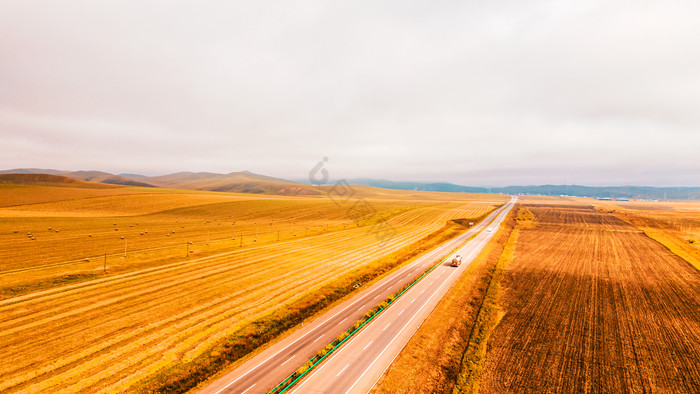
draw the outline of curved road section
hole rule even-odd
[[[266,393],[292,373],[309,359],[320,349],[346,330],[368,311],[433,265],[439,259],[458,248],[454,254],[461,254],[464,258],[460,267],[450,267],[447,262],[434,270],[375,319],[300,383],[296,385],[293,392],[304,393],[368,392],[383,373],[437,303],[490,239],[515,203],[514,199],[495,211],[467,232],[447,242],[352,297],[267,349],[199,392],[208,394],[231,393]],[[475,234],[479,235],[465,244]]]

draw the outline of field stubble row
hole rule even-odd
[[[271,242],[247,249],[227,248],[231,251],[210,256],[153,265],[135,264],[127,269],[98,279],[0,300],[0,349],[0,390],[45,391],[122,390],[176,363],[193,359],[224,338],[282,303],[291,302],[353,269],[370,263],[442,227],[448,219],[478,217],[495,207],[489,202],[392,203],[388,201],[377,204],[398,232],[383,248],[377,249],[377,239],[366,231],[370,223],[361,223],[285,242]],[[268,202],[251,215],[251,206],[241,208],[239,202],[214,204],[219,217],[207,224],[218,222],[231,215],[244,222],[285,214],[295,217],[291,224],[323,220],[327,223],[347,221],[343,214],[324,202],[307,205],[306,201],[280,199]],[[212,213],[212,207],[207,205],[151,214],[138,218],[139,227],[149,219],[157,220],[188,217],[183,209],[193,211],[190,217],[198,217],[201,223],[203,213]],[[113,218],[103,218],[108,224],[113,225]],[[42,264],[33,260],[22,264]],[[58,220],[54,218],[38,218],[42,220]]]

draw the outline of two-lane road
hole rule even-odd
[[[512,202],[496,210],[485,219],[460,236],[447,242],[408,265],[396,271],[332,309],[287,337],[260,353],[199,392],[204,393],[266,393],[289,375],[310,358],[321,348],[330,342],[363,316],[366,312],[397,291],[454,249],[465,243],[468,239],[488,226],[503,212],[510,209]]]
[[[433,271],[407,292],[328,359],[293,388],[292,393],[365,393],[369,392],[437,304],[493,236],[515,202],[514,198],[487,228],[455,253],[463,255],[463,263],[458,267],[451,267],[447,261]]]

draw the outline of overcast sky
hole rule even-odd
[[[631,184],[700,186],[700,1],[327,1],[60,1],[6,0],[0,2],[0,169],[27,167],[143,173],[153,175],[182,171],[230,172],[244,170],[287,178],[303,178],[323,156],[332,179],[367,177],[396,180],[444,181],[477,186],[556,183],[599,185]]]

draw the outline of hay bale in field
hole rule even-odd
[[[88,234],[88,237],[92,237],[92,234]]]
[[[49,227],[48,230],[51,231],[52,229],[52,227]]]
[[[119,238],[123,240],[124,238],[124,236],[122,236]]]
[[[84,260],[85,262],[89,262],[91,260],[89,258],[85,258]]]
[[[118,228],[115,228],[115,231],[118,231]]]
[[[140,235],[144,235],[144,232],[141,232]]]

